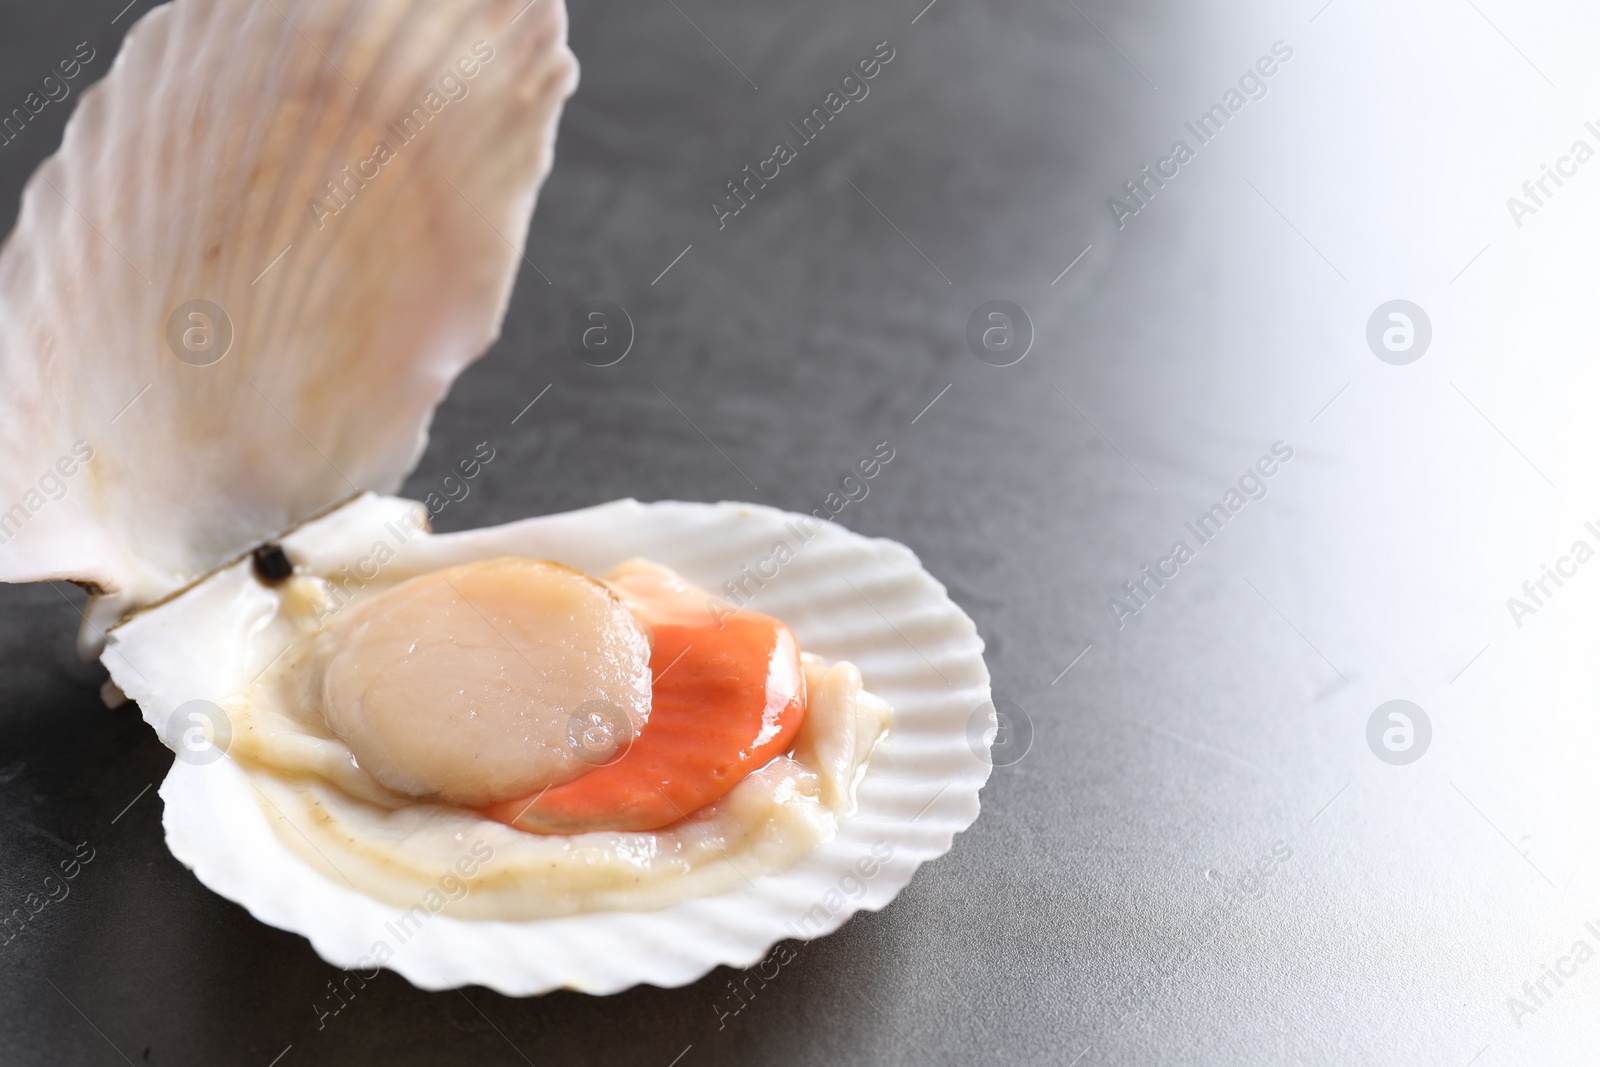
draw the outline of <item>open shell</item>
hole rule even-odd
[[[395,951],[385,964],[424,989],[480,984],[514,996],[564,988],[607,994],[642,982],[671,987],[695,980],[716,965],[749,966],[781,938],[811,938],[831,932],[857,911],[883,908],[921,864],[942,854],[979,813],[978,792],[988,776],[989,680],[975,626],[904,546],[823,523],[809,543],[797,544],[795,515],[748,504],[639,503],[629,499],[585,510],[450,535],[421,535],[392,565],[411,571],[510,554],[550,558],[596,574],[634,555],[658,560],[712,589],[786,542],[798,551],[750,606],[787,621],[810,652],[855,661],[868,687],[894,706],[894,721],[857,787],[857,811],[842,821],[838,835],[780,875],[754,878],[733,891],[647,912],[604,912],[525,922],[463,921],[436,914],[402,943],[395,935],[404,910],[372,900],[316,871],[278,840],[239,765],[227,756],[202,766],[179,760],[160,789],[169,848],[205,883],[270,924],[302,933],[325,959],[344,968],[363,964],[381,941]],[[196,696],[211,699],[242,690],[279,650],[261,635],[249,608],[226,614],[257,581],[243,560],[110,631],[107,661],[119,686],[138,700],[145,718],[165,738],[172,711]],[[283,542],[291,557],[310,570],[332,573],[364,552],[383,525],[416,505],[369,496],[302,528]]]
[[[298,565],[326,574],[358,561],[371,543],[372,526],[417,506],[389,497],[421,454],[433,408],[458,372],[494,340],[510,294],[539,186],[551,164],[555,123],[576,78],[561,0],[177,0],[139,21],[106,79],[83,94],[61,146],[26,186],[17,228],[0,251],[0,556],[0,581],[77,580],[95,591],[79,647],[98,654],[165,741],[175,707],[243,690],[276,652],[260,631],[260,589],[243,552],[281,535]],[[718,964],[751,964],[779,938],[820,936],[860,909],[880,908],[977,816],[992,720],[982,646],[970,622],[906,548],[824,523],[752,605],[792,626],[807,651],[852,662],[895,713],[836,837],[781,874],[665,909],[519,922],[464,921],[436,914],[385,963],[428,989],[480,983],[514,995],[565,987],[606,993],[641,982],[681,985]],[[239,763],[225,756],[206,766],[178,760],[161,788],[169,847],[208,885],[269,923],[304,934],[329,962],[356,967],[388,936],[399,910],[330,880],[279,841]],[[623,503],[407,544],[408,566],[510,554],[550,557],[596,574],[631,556],[651,557],[714,589],[792,535],[788,515],[758,506]]]

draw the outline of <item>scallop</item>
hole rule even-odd
[[[79,648],[107,665],[109,697],[126,694],[177,757],[160,790],[168,848],[207,885],[346,968],[391,968],[425,989],[480,984],[511,994],[685,984],[720,964],[750,965],[781,938],[822,936],[860,910],[880,908],[977,817],[994,725],[982,644],[971,621],[904,546],[757,505],[626,501],[464,533],[433,535],[421,505],[391,496],[421,454],[431,413],[453,378],[498,335],[563,102],[577,84],[560,0],[175,0],[134,26],[110,75],[83,95],[58,151],[27,184],[17,228],[0,251],[0,500],[0,580],[74,580],[92,591]],[[784,564],[753,598],[729,595],[730,580],[774,556]]]
[[[462,564],[415,577],[339,614],[325,627],[320,702],[325,722],[380,784],[399,793],[477,807],[529,795],[570,780],[603,763],[646,722],[651,705],[650,641],[644,627],[601,581],[543,559],[507,558]]]

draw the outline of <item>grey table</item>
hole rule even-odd
[[[1491,1064],[1593,1062],[1599,970],[1575,945],[1600,946],[1595,856],[1594,577],[1578,569],[1521,619],[1505,603],[1586,534],[1595,380],[1584,359],[1597,185],[1579,165],[1522,219],[1504,203],[1587,133],[1596,16],[1571,5],[1175,2],[995,2],[742,4],[712,0],[609,5],[573,0],[571,40],[584,68],[530,240],[502,341],[455,386],[407,492],[420,497],[485,439],[497,456],[437,526],[464,529],[618,498],[747,499],[808,512],[881,440],[897,457],[837,521],[909,544],[979,624],[1009,731],[978,822],[881,913],[860,915],[739,1001],[724,969],[687,988],[510,1000],[480,988],[429,995],[386,973],[319,1028],[315,1007],[335,973],[297,936],[264,926],[204,888],[165,851],[155,791],[172,758],[132,709],[100,706],[101,669],[72,657],[78,592],[49,586],[0,588],[0,907],[22,899],[81,841],[93,855],[61,899],[0,950],[0,1060],[8,1063],[767,1064]],[[98,78],[147,0],[20,4],[0,3],[0,104],[9,107],[61,56],[90,41]],[[740,213],[721,219],[712,202],[883,41],[894,54],[875,80]],[[626,307],[637,334],[626,360],[604,369],[579,361],[563,340],[572,309],[597,297]],[[58,141],[69,99],[0,151],[0,222],[9,228],[23,181]],[[1020,306],[1020,362],[968,345],[968,319],[994,299]],[[1382,304],[1410,300],[1430,327],[1384,348]],[[1410,700],[1411,735],[1384,746],[1381,707]]]

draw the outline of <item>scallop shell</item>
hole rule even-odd
[[[109,75],[82,95],[58,153],[43,164],[24,190],[19,220],[0,257],[0,509],[0,580],[74,579],[103,592],[90,630],[179,588],[243,551],[362,489],[393,493],[421,454],[431,413],[457,373],[496,338],[518,268],[538,188],[549,168],[559,108],[577,80],[561,0],[183,0],[151,11],[131,31]],[[77,446],[94,454],[56,501],[38,487]]]
[[[457,373],[494,341],[519,267],[537,191],[551,164],[555,123],[576,79],[561,0],[176,0],[138,22],[105,80],[83,93],[58,151],[27,184],[17,227],[0,251],[0,572],[0,581],[77,580],[96,592],[80,638],[163,737],[179,704],[240,692],[277,652],[261,633],[268,598],[241,554],[284,531],[295,561],[327,573],[360,559],[377,524],[418,507],[389,497],[420,455],[433,409]],[[601,912],[533,922],[473,922],[435,915],[386,964],[427,989],[480,983],[514,995],[565,987],[605,993],[640,983],[682,985],[718,964],[750,965],[780,938],[826,934],[858,910],[880,908],[974,819],[987,773],[988,678],[974,626],[904,547],[824,523],[760,593],[755,606],[788,622],[809,652],[854,662],[895,714],[836,838],[787,871],[724,894],[649,912]],[[333,964],[359,964],[401,913],[320,875],[277,840],[240,765],[225,756],[208,766],[177,761],[161,789],[169,848],[207,884],[271,924],[302,933]],[[544,555],[597,574],[633,555],[656,559],[713,588],[769,556],[799,518],[757,506],[623,503],[406,544],[408,566],[506,554]]]
[[[904,545],[749,503],[622,502],[453,535],[421,535],[391,564],[412,572],[506,554],[551,558],[597,574],[634,555],[656,559],[710,589],[771,557],[778,541],[796,550],[750,606],[788,622],[809,652],[857,663],[868,687],[894,707],[892,724],[858,784],[857,811],[842,821],[838,835],[780,875],[755,878],[734,891],[648,912],[600,912],[529,922],[464,921],[437,914],[401,945],[392,944],[403,912],[328,879],[279,842],[239,765],[226,756],[204,766],[178,761],[160,788],[168,846],[211,889],[242,904],[264,922],[304,935],[329,963],[354,968],[381,940],[397,950],[385,964],[424,989],[480,984],[514,996],[562,988],[607,994],[641,983],[677,987],[720,965],[751,966],[780,939],[819,936],[835,929],[857,911],[883,908],[924,863],[943,854],[979,813],[979,791],[988,777],[989,678],[974,625]],[[163,738],[173,711],[192,698],[216,699],[242,689],[278,652],[256,625],[268,596],[243,560],[110,631],[106,664]],[[418,505],[369,495],[302,528],[283,541],[289,556],[313,571],[333,571],[360,556],[383,526]],[[869,856],[884,860],[866,877],[860,864]],[[817,531],[802,543],[797,522]]]

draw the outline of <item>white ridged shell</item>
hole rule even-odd
[[[804,929],[808,937],[830,932],[859,910],[881,909],[907,884],[919,865],[948,851],[954,835],[974,822],[989,769],[984,742],[989,680],[975,626],[904,546],[825,523],[750,605],[791,625],[808,651],[858,664],[868,688],[891,702],[895,715],[858,788],[859,807],[834,839],[779,876],[760,877],[731,892],[645,913],[600,913],[521,923],[459,921],[440,914],[426,923],[387,965],[424,989],[480,984],[514,996],[564,988],[608,994],[642,982],[670,987],[693,981],[717,965],[750,966],[779,939],[800,936],[794,924],[836,889],[854,887],[846,878],[879,841],[894,852],[860,894]],[[225,757],[204,767],[177,761],[160,790],[169,847],[204,883],[272,925],[301,933],[328,962],[350,968],[365,958],[402,912],[318,874],[276,838],[238,764]],[[791,514],[746,504],[639,503],[631,500],[487,529],[421,538],[404,548],[406,569],[513,553],[554,559],[597,574],[634,555],[659,560],[712,590],[765,557],[780,539],[798,547]],[[241,562],[112,631],[106,660],[119,686],[138,699],[146,719],[163,735],[173,708],[198,695],[213,699],[242,688],[277,650],[254,646],[249,628],[220,610],[254,580]],[[415,505],[368,496],[296,532],[284,542],[291,555],[317,569],[356,558],[382,523]]]
[[[178,0],[140,19],[104,80],[83,93],[58,153],[43,163],[24,192],[19,220],[0,256],[0,509],[13,508],[79,440],[94,450],[93,462],[69,479],[66,497],[20,515],[0,547],[0,580],[77,579],[116,595],[95,614],[103,619],[156,599],[362,488],[393,493],[421,453],[431,412],[457,373],[495,339],[519,265],[538,186],[549,169],[559,108],[577,80],[561,0]],[[203,298],[224,308],[235,332],[229,354],[209,367],[182,362],[168,346],[168,324],[181,304]],[[364,185],[347,184],[348,205],[330,217],[311,208],[346,166],[376,175]],[[468,80],[456,66],[480,41],[495,54]],[[388,127],[420,103],[425,109],[409,144]],[[394,159],[364,168],[380,139]]]
[[[0,580],[80,579],[102,590],[90,618],[109,623],[208,574],[193,587],[112,629],[104,662],[159,733],[178,704],[240,691],[272,655],[252,629],[249,564],[224,562],[359,489],[393,492],[422,450],[430,414],[452,379],[498,335],[562,103],[576,83],[561,0],[178,0],[139,21],[106,79],[83,94],[61,145],[25,189],[18,225],[0,253],[0,510],[21,502],[80,440],[95,458],[69,480],[67,494],[0,528]],[[752,606],[788,621],[810,652],[858,663],[869,687],[894,705],[894,723],[860,784],[860,806],[835,839],[786,871],[735,891],[658,910],[505,924],[433,917],[389,965],[427,989],[480,983],[514,995],[567,987],[597,992],[690,982],[717,964],[750,965],[830,893],[881,840],[894,852],[863,890],[804,931],[825,934],[858,910],[880,908],[978,815],[988,680],[974,626],[904,547],[825,525]],[[332,963],[358,964],[399,913],[312,870],[276,838],[239,766],[226,758],[205,767],[178,761],[161,788],[169,846],[208,885],[273,925],[300,932]],[[624,503],[416,543],[417,552],[545,555],[597,573],[630,556],[650,556],[713,588],[768,554],[791,516],[756,506]],[[336,215],[319,219],[309,206],[407,111],[480,39],[496,50],[463,99],[446,104]],[[398,516],[409,504],[368,495],[292,533],[291,551],[332,571],[360,557],[373,520]],[[179,361],[166,339],[173,311],[191,299],[221,304],[235,331],[229,355],[206,367]]]

